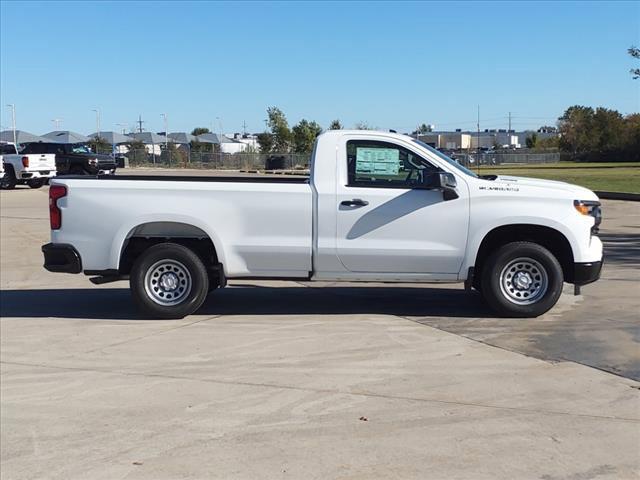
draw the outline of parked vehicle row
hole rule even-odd
[[[143,313],[156,318],[179,318],[197,311],[211,290],[225,286],[227,279],[285,279],[301,281],[412,282],[465,282],[466,288],[479,290],[490,306],[502,316],[535,317],[555,306],[565,282],[581,285],[598,280],[604,252],[597,232],[601,217],[599,198],[588,189],[560,182],[505,176],[479,176],[427,145],[411,137],[385,132],[334,130],[318,136],[314,149],[310,178],[142,176],[63,177],[52,180],[50,191],[51,242],[43,247],[45,269],[55,272],[81,273],[92,276],[94,284],[129,278],[133,299]]]
[[[88,146],[81,144],[66,144],[41,142],[27,144],[19,153],[17,146],[13,143],[3,141],[0,145],[1,160],[0,165],[0,186],[4,189],[11,189],[20,184],[25,184],[32,188],[39,188],[56,175],[92,175],[113,174],[116,170],[116,160],[110,155],[93,153]]]

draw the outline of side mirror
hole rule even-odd
[[[437,189],[443,191],[443,200],[452,200],[458,198],[458,194],[455,190],[457,186],[457,182],[455,177],[453,174],[446,172],[438,172],[425,176],[424,181],[424,188],[429,189]]]
[[[457,186],[457,182],[455,177],[453,174],[445,172],[440,172],[439,177],[440,187],[444,189],[455,189]]]

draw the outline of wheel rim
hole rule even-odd
[[[179,304],[184,301],[189,294],[192,288],[192,279],[188,269],[181,263],[177,261],[164,259],[153,264],[147,271],[144,282],[146,293],[156,303],[163,306],[174,306]]]
[[[520,305],[530,305],[540,300],[546,294],[548,287],[548,275],[546,270],[540,263],[533,259],[523,257],[510,261],[502,270],[500,276],[500,286],[503,296],[513,303]]]

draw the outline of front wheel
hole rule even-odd
[[[191,250],[181,245],[173,243],[162,243],[149,248],[136,260],[131,271],[130,280],[130,288],[134,302],[142,313],[152,318],[172,319],[181,318],[193,313],[203,304],[209,291],[209,282],[207,270],[200,258]]]
[[[30,188],[35,189],[41,188],[44,184],[44,180],[42,179],[35,179],[27,181],[27,184]]]
[[[489,305],[502,316],[511,317],[536,317],[545,313],[556,304],[561,294],[564,279],[562,269],[557,259],[549,250],[537,244],[528,242],[514,242],[502,246],[490,256],[485,263],[482,274],[482,294]]]

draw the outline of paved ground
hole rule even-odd
[[[640,478],[640,386],[639,297],[640,219],[638,205],[605,201],[604,235],[609,255],[602,281],[584,288],[582,296],[563,295],[557,308],[540,319],[522,320],[494,319],[475,296],[469,297],[458,287],[301,285],[272,282],[239,285],[214,293],[199,314],[179,321],[136,320],[124,282],[95,288],[82,276],[48,274],[41,268],[40,246],[48,240],[46,189],[0,192],[1,478],[124,478],[499,478],[576,479]]]

